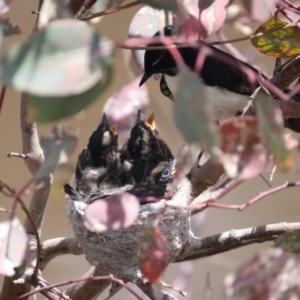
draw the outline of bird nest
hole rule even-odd
[[[121,279],[135,283],[140,282],[143,278],[139,268],[137,255],[141,242],[142,236],[145,230],[151,226],[165,207],[164,212],[160,219],[158,227],[160,231],[165,238],[169,249],[169,259],[168,263],[172,263],[185,255],[184,250],[190,239],[193,236],[190,229],[190,211],[171,207],[165,208],[166,204],[179,207],[190,204],[191,184],[186,178],[183,178],[176,187],[173,196],[170,200],[160,200],[159,202],[146,204],[141,206],[137,220],[130,227],[119,230],[110,230],[100,233],[91,232],[83,224],[85,212],[88,205],[84,202],[74,200],[67,196],[67,212],[75,234],[81,245],[84,251],[87,261],[98,269],[102,275],[111,274]]]

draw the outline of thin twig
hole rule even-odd
[[[121,280],[117,278],[116,279],[113,275],[109,275],[107,276],[98,276],[87,278],[80,278],[75,280],[71,280],[54,284],[38,289],[22,295],[16,299],[23,299],[27,297],[31,296],[42,291],[43,291],[57,287],[66,285],[79,282],[93,280],[91,281],[100,280],[110,280],[115,282],[121,285],[126,289],[139,300],[143,299],[133,290],[129,287]]]
[[[98,0],[85,0],[82,6],[78,12],[75,16],[75,19],[81,19],[85,12],[91,8],[95,3]]]
[[[237,204],[226,204],[216,203],[216,201],[226,194],[226,193],[232,189],[232,186],[230,186],[221,191],[221,193],[217,193],[217,196],[205,200],[205,202],[199,204],[186,206],[180,206],[170,205],[166,202],[166,206],[172,208],[176,210],[187,210],[199,212],[209,207],[211,207],[223,209],[233,209],[242,211],[246,209],[248,207],[268,196],[290,187],[299,187],[300,185],[300,181],[296,181],[298,182],[287,182],[281,185],[274,188],[261,193],[244,204],[239,205]]]
[[[261,174],[259,174],[260,177],[268,186],[269,187],[271,188],[272,186],[268,180]]]
[[[11,158],[12,157],[16,157],[25,159],[29,157],[28,156],[22,153],[12,152],[8,152],[7,155],[7,157]]]
[[[257,202],[270,195],[278,192],[279,191],[292,187],[296,187],[300,186],[300,181],[296,181],[298,182],[287,182],[281,185],[267,191],[263,192],[262,192],[257,196],[250,200],[246,203],[242,205],[238,208],[241,212],[242,211],[253,204]]]
[[[3,104],[6,91],[6,87],[7,86],[3,85],[1,90],[0,99],[0,112],[1,114]]]
[[[187,293],[184,291],[183,291],[176,287],[166,283],[162,281],[161,282],[162,286],[166,288],[170,289],[177,292],[181,295],[185,297],[187,296]]]
[[[0,206],[0,211],[3,212],[7,213],[11,213],[11,211],[3,208],[1,207]]]
[[[72,285],[68,287],[64,294],[68,295],[71,299],[75,300],[88,299],[93,299],[97,297],[97,295],[99,295],[111,284],[111,280],[102,280],[100,281],[83,281],[79,283],[77,282]],[[89,278],[97,276],[102,276],[104,275],[100,273],[102,271],[95,267],[91,267],[81,278]]]
[[[52,289],[46,289],[41,291],[41,294],[45,297],[50,300],[60,300],[64,299],[66,300],[70,300],[70,298],[64,293],[59,290],[55,288],[50,288]],[[29,283],[36,288],[40,288],[41,289],[49,286],[49,284],[45,279],[40,276],[35,276],[30,278]],[[34,297],[37,295],[36,294],[32,296]]]
[[[81,20],[87,20],[102,16],[110,14],[126,9],[143,3],[139,2],[141,1],[134,1],[127,4],[111,8],[108,9],[103,11],[91,14],[81,18]]]

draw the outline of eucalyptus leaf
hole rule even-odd
[[[176,125],[182,133],[187,142],[191,143],[195,142],[199,142],[204,150],[212,153],[213,147],[220,144],[220,140],[219,131],[218,131],[216,122],[212,119],[212,109],[210,101],[206,97],[208,92],[205,86],[200,82],[198,77],[193,73],[182,68],[178,77],[178,86],[175,94],[174,115]]]
[[[252,44],[261,52],[266,55],[281,58],[285,58],[294,56],[300,54],[300,31],[299,27],[295,24],[290,24],[286,22],[281,20],[275,15],[275,16],[271,18],[259,26],[254,33],[256,35],[260,33],[264,35],[257,36],[251,39]]]
[[[112,77],[112,71],[111,67],[107,67],[107,75],[103,79],[88,90],[82,93],[77,95],[57,97],[42,97],[35,95],[30,96],[26,107],[29,120],[38,122],[42,123],[55,121],[62,118],[74,115],[89,105],[94,101],[104,92],[111,81]]]
[[[262,92],[259,92],[254,101],[255,110],[256,110],[259,123],[259,130],[262,136],[262,140],[272,155],[277,166],[280,170],[285,171],[289,169],[292,166],[293,162],[289,152],[286,147],[283,135],[283,122],[281,114],[279,110],[275,108],[275,105],[271,98],[266,94]]]
[[[2,82],[15,88],[35,95],[51,97],[67,96],[80,94],[86,91],[95,85],[102,77],[106,68],[111,65],[111,45],[108,43],[102,43],[102,38],[87,24],[78,20],[68,19],[64,19],[52,22],[29,40],[18,46],[13,47],[6,55],[3,60],[2,77]]]

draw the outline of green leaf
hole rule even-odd
[[[214,146],[219,145],[220,141],[220,135],[215,122],[212,117],[212,110],[210,101],[205,97],[208,92],[203,84],[199,82],[199,78],[192,72],[182,69],[178,76],[179,80],[178,87],[175,93],[174,116],[176,125],[182,133],[187,142],[191,143],[195,142],[199,142],[205,151],[212,152]]]
[[[87,91],[83,92],[82,94],[63,97],[40,97],[35,95],[31,95],[27,103],[27,111],[29,120],[44,123],[53,121],[76,114],[94,101],[104,92],[111,81],[112,77],[112,69],[107,67],[108,74],[98,83]]]
[[[263,92],[259,92],[254,101],[255,110],[256,110],[259,123],[259,129],[262,136],[262,140],[270,152],[274,156],[274,160],[278,168],[283,171],[288,170],[292,166],[293,162],[289,152],[286,147],[283,135],[283,123],[281,113],[278,109],[275,108],[275,105],[271,98],[264,93]]]
[[[290,24],[281,20],[275,15],[275,16],[271,18],[257,28],[258,29],[253,33],[256,34],[262,33],[262,36],[256,37],[251,39],[252,43],[258,50],[266,55],[271,56],[282,58],[294,56],[300,53],[300,29],[294,24]]]
[[[52,21],[49,25],[23,44],[12,48],[3,59],[2,82],[7,85],[11,85],[15,88],[35,95],[51,97],[67,96],[80,94],[94,86],[104,75],[106,68],[111,65],[111,43],[101,43],[101,37],[86,23],[81,21],[69,19],[62,20]]]
[[[51,131],[51,132],[43,136],[40,142],[44,152],[45,159],[42,165],[38,171],[33,177],[33,180],[38,180],[45,177],[54,172],[54,171],[59,164],[67,161],[68,157],[73,151],[77,142],[77,131],[76,131],[65,123],[58,123]]]
[[[279,247],[283,249],[285,251],[293,253],[298,254],[300,253],[300,230],[294,230],[296,231],[289,232],[282,235],[277,238],[274,242],[274,247]]]
[[[141,0],[141,3],[144,3],[154,8],[159,9],[163,9],[169,11],[177,11],[179,8],[179,1],[177,0]]]

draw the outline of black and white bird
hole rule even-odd
[[[119,187],[124,184],[124,173],[120,158],[120,154],[118,150],[118,139],[116,125],[111,127],[109,124],[105,114],[104,114],[101,122],[95,131],[91,135],[86,149],[83,149],[78,157],[75,175],[76,181],[76,190],[86,196],[94,192],[99,189],[105,189]]]
[[[217,121],[234,116],[242,112],[249,100],[249,96],[254,92],[259,83],[251,83],[248,78],[240,69],[226,63],[212,56],[206,56],[203,64],[201,70],[198,75],[200,80],[205,84],[207,92],[206,97],[211,101],[215,120]],[[178,77],[179,69],[175,60],[168,50],[146,50],[144,57],[144,74],[140,82],[140,86],[144,84],[153,74],[162,74],[160,81],[160,89],[163,94],[173,100],[173,96],[178,86]],[[191,47],[185,48],[177,48],[185,63],[191,70],[195,70],[196,61],[201,50]],[[241,66],[245,66],[254,72],[259,73],[254,67],[239,60],[227,53],[207,44],[202,41],[197,41],[201,44],[205,45],[217,54],[221,55],[227,60],[232,62]],[[285,126],[296,132],[300,132],[300,120],[299,118],[285,120]],[[165,36],[172,36],[172,25],[164,27],[164,32]],[[161,43],[153,43],[148,46],[157,46],[162,45]],[[300,95],[296,95],[294,99],[300,102]],[[159,36],[161,32],[157,32],[154,36]],[[287,93],[289,90],[285,90]]]

